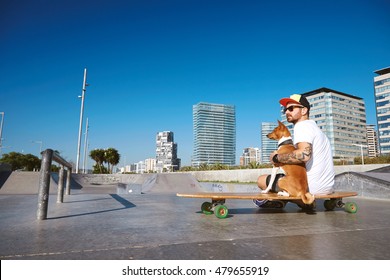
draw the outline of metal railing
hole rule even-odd
[[[51,149],[47,149],[41,153],[42,159],[39,179],[38,202],[37,219],[42,220],[47,219],[48,204],[51,172],[52,160],[60,164],[60,165],[57,194],[57,203],[62,203],[64,195],[64,180],[65,182],[65,191],[67,195],[70,195],[70,182],[72,170],[72,165]],[[67,170],[64,170],[66,166]]]

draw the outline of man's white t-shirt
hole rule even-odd
[[[334,187],[334,169],[332,152],[329,140],[326,135],[322,132],[313,120],[304,120],[295,124],[294,129],[294,144],[305,142],[312,144],[312,157],[306,164],[309,188],[310,193],[314,194],[328,194],[334,192],[333,185]]]

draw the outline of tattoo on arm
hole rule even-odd
[[[307,144],[309,145],[305,147],[303,151],[296,150],[291,153],[285,154],[278,154],[278,160],[283,163],[288,164],[296,164],[305,163],[311,158],[312,154],[312,146],[311,144]]]

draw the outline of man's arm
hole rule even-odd
[[[272,163],[276,165],[278,165],[278,163],[291,164],[300,164],[305,163],[311,159],[312,155],[312,145],[306,142],[302,142],[297,144],[297,149],[291,153],[285,154],[278,154],[277,153],[277,152],[272,153],[270,157]],[[277,161],[274,161],[274,156],[277,154],[276,159],[275,160]]]

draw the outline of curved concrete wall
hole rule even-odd
[[[72,192],[78,189],[86,193],[90,192],[95,193],[121,193],[119,194],[158,192],[168,193],[208,191],[209,192],[254,192],[258,191],[257,187],[255,182],[260,174],[269,174],[272,169],[248,169],[244,170],[204,171],[181,173],[183,172],[155,174],[72,174],[71,184]],[[390,199],[390,172],[388,172],[390,165],[356,165],[352,166],[335,166],[336,175],[335,186],[336,190],[350,190],[357,191],[361,196],[368,197]],[[34,194],[38,192],[38,186],[39,172],[0,172],[0,194]],[[52,173],[50,193],[55,193],[57,189],[58,174]],[[382,174],[378,171],[372,172],[382,167]]]
[[[229,170],[207,171],[201,171],[187,172],[194,176],[198,181],[221,182],[232,182],[251,183],[255,183],[260,175],[267,174],[271,174],[271,167],[266,169],[251,169]],[[373,170],[387,166],[390,164],[373,164],[371,165],[355,165],[335,166],[335,171],[336,175],[346,172],[364,172]]]

